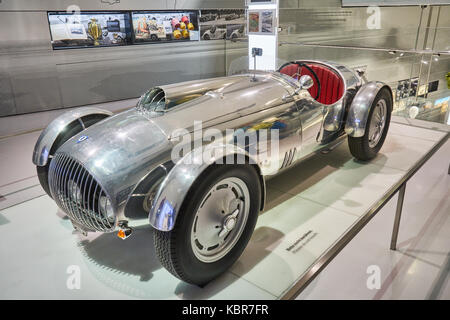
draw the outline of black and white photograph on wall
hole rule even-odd
[[[198,11],[174,11],[170,12],[150,11],[140,11],[136,12],[132,12],[133,38],[134,43],[143,43],[175,41],[180,41],[199,40],[198,23],[197,19]]]
[[[415,97],[417,94],[417,97],[427,97],[427,94],[432,92],[437,91],[438,87],[439,81],[433,81],[428,83],[428,85],[424,84],[418,86],[419,78],[415,77],[410,79],[406,79],[398,81],[397,88],[395,91],[395,97],[396,101],[410,97]]]
[[[398,81],[395,97],[397,102],[398,101],[409,97],[413,97],[416,95],[418,82],[418,77],[410,79],[406,79]]]
[[[201,35],[201,40],[221,40],[219,39],[225,40],[227,36],[227,26],[225,25],[205,25],[201,27],[200,31]]]
[[[237,26],[245,25],[245,9],[210,9],[208,10],[201,10],[199,19],[200,29],[200,36],[201,40],[217,40],[230,39],[232,33],[227,31],[230,29],[228,26],[233,24],[233,32]],[[239,37],[244,37],[245,35],[239,35]],[[236,32],[235,37],[238,36]]]
[[[83,12],[79,13],[57,12],[48,12],[48,18],[51,36],[52,45],[53,49],[81,48],[88,47],[110,46],[125,45],[130,43],[131,35],[129,20],[129,14],[124,12]]]
[[[245,30],[246,28],[245,24],[239,24],[233,25],[235,24],[231,25],[227,25],[227,39],[234,40],[245,38],[246,34]]]

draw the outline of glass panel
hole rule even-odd
[[[449,124],[448,100],[450,96],[450,20],[446,17],[450,16],[450,6],[406,7],[362,7],[342,8],[340,1],[334,0],[302,1],[286,0],[280,2],[280,26],[278,54],[278,66],[287,61],[302,59],[323,60],[340,63],[351,68],[362,67],[366,70],[366,76],[369,81],[373,80],[385,82],[392,88],[394,95],[394,115]],[[245,40],[226,41],[225,46],[226,69],[229,75],[253,68],[247,64],[248,54]]]

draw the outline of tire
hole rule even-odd
[[[207,34],[205,35],[204,36],[204,40],[211,40],[210,36]]]
[[[361,137],[348,137],[348,143],[351,154],[358,160],[367,161],[373,159],[377,154],[381,148],[385,140],[389,128],[393,103],[391,95],[387,88],[384,88],[379,91],[372,104],[369,112],[365,134]],[[377,121],[374,117],[378,117],[378,111],[385,103],[384,124],[380,131],[375,129],[380,125],[381,121]],[[371,133],[372,133],[371,128],[378,132],[374,139],[370,139]]]
[[[62,146],[65,142],[75,135],[83,130],[81,125],[78,120],[76,120],[70,124],[63,134],[60,134],[55,141],[52,146],[49,154],[52,155],[56,152],[58,148]],[[50,161],[50,157],[45,166],[36,166],[37,174],[40,183],[45,192],[52,198],[51,194],[48,181],[48,172],[51,160]],[[107,116],[99,114],[95,114],[86,117],[83,122],[86,128],[102,120]]]
[[[202,286],[219,276],[231,267],[241,255],[252,235],[260,208],[261,190],[258,174],[254,168],[249,165],[212,165],[198,178],[189,191],[177,217],[174,228],[169,232],[155,230],[154,235],[155,252],[162,265],[175,276],[188,283]],[[227,211],[239,212],[236,217],[234,228],[223,236],[224,243],[213,249],[204,247],[204,251],[211,250],[211,255],[202,255],[199,243],[205,243],[206,234],[212,235],[211,239],[219,237],[227,220],[232,214],[223,210],[211,210],[219,203],[223,203],[227,201],[215,201],[218,197],[225,193],[234,182],[244,182],[249,198],[239,203],[235,208]],[[214,227],[202,227],[202,221],[210,221],[211,213],[223,222],[222,228]],[[223,180],[229,184],[224,188]],[[208,215],[207,219],[202,219],[202,215]]]

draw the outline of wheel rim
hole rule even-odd
[[[383,134],[384,129],[386,122],[387,107],[385,99],[380,99],[376,105],[371,118],[369,130],[369,148],[375,148],[378,144]]]
[[[195,215],[191,231],[191,245],[194,254],[201,262],[211,263],[221,259],[233,248],[239,239],[245,227],[248,218],[250,207],[249,191],[245,182],[238,178],[234,177],[230,177],[222,180],[215,184],[206,194],[203,198]]]

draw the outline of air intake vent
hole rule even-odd
[[[110,232],[114,231],[116,220],[115,216],[108,207],[110,207],[110,200],[105,192],[100,185],[86,169],[79,162],[68,155],[63,153],[57,153],[51,161],[49,171],[49,185],[52,196],[58,205],[73,221],[86,227],[87,229],[105,232]]]
[[[284,168],[292,164],[296,151],[296,148],[294,148],[285,153],[285,155],[283,163],[280,169]]]

